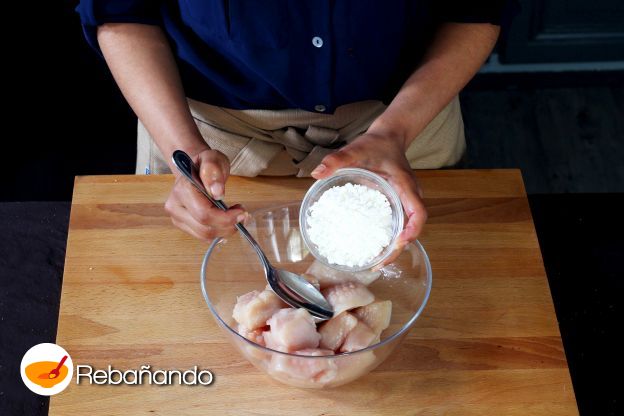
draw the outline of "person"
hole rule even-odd
[[[448,167],[458,162],[465,149],[463,126],[457,95],[488,57],[497,41],[506,1],[486,0],[461,2],[438,0],[407,1],[363,0],[309,1],[268,0],[260,1],[226,0],[82,0],[78,7],[87,41],[103,56],[125,98],[138,116],[137,173],[176,173],[176,180],[164,206],[176,226],[199,239],[208,240],[234,232],[234,224],[249,215],[240,204],[223,213],[213,206],[172,169],[171,153],[178,148],[188,152],[199,166],[202,181],[216,198],[224,198],[228,175],[292,175],[325,178],[341,167],[362,167],[385,177],[398,193],[408,219],[398,239],[397,249],[416,239],[428,217],[413,169]]]

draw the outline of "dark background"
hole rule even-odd
[[[469,149],[463,167],[521,167],[528,192],[581,414],[622,414],[621,381],[614,378],[615,368],[622,365],[622,344],[615,335],[622,325],[621,315],[624,273],[624,219],[624,5],[619,0],[571,1],[527,1],[491,59],[461,95]],[[21,383],[16,365],[30,345],[55,339],[69,209],[74,175],[129,173],[134,172],[136,121],[103,63],[84,42],[73,1],[39,1],[13,5],[5,11],[5,97],[3,152],[3,181],[0,194],[0,414],[46,414],[48,401],[29,392]]]

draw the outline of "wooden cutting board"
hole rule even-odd
[[[233,349],[209,313],[199,288],[199,267],[206,246],[174,228],[162,207],[172,183],[172,176],[104,176],[76,178],[70,223],[57,339],[57,343],[67,349],[75,364],[89,364],[96,368],[139,369],[142,364],[162,369],[208,368],[216,375],[212,386],[108,386],[73,383],[50,402],[50,415],[190,414],[263,415],[414,415],[564,415],[577,414],[577,407],[540,252],[521,176],[518,170],[419,171],[430,219],[420,240],[430,255],[433,271],[433,288],[429,304],[405,341],[387,361],[363,379],[333,390],[302,390],[279,384],[253,367]],[[245,203],[249,209],[300,200],[312,182],[303,178],[230,178],[225,200]]]

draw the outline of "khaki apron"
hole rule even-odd
[[[365,101],[352,103],[338,107],[334,114],[323,114],[294,109],[280,110],[236,110],[219,107],[188,99],[190,110],[202,136],[210,147],[225,154],[231,162],[231,174],[241,176],[267,175],[271,176],[284,175],[309,176],[311,171],[320,163],[323,157],[364,133],[375,119],[386,109],[385,105],[378,101]],[[459,161],[465,150],[465,138],[459,100],[456,96],[429,124],[415,139],[407,149],[406,156],[413,169],[434,169],[455,164]],[[158,174],[171,172],[161,153],[143,124],[138,122],[136,174]]]

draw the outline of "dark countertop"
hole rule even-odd
[[[62,278],[70,208],[70,202],[2,202],[0,208],[0,415],[47,415],[48,399],[30,392],[22,383],[19,368],[22,357],[29,348],[38,343],[55,341],[57,326]]]
[[[615,375],[618,361],[621,367],[624,344],[618,334],[623,328],[622,312],[624,293],[624,194],[552,194],[528,196],[561,332],[579,408],[581,415],[623,415],[623,409],[621,373]]]
[[[621,415],[622,400],[617,384],[610,381],[609,370],[614,369],[624,349],[616,334],[622,325],[622,297],[624,290],[624,194],[557,194],[529,196],[530,202],[579,407],[582,415]],[[69,202],[0,202],[0,350],[0,415],[47,415],[48,400],[32,393],[20,382],[19,363],[24,352],[34,344],[55,341],[70,206]]]

